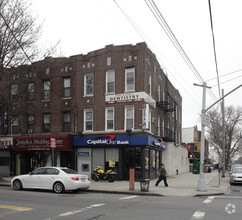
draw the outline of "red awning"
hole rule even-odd
[[[50,139],[55,137],[56,146],[55,151],[73,151],[73,143],[72,145],[73,139],[73,135],[65,134],[67,135],[47,135],[19,136],[13,138],[13,150],[16,151],[46,151],[51,150],[51,143]]]

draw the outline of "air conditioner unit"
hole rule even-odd
[[[33,133],[33,129],[28,129],[28,134],[32,134]]]

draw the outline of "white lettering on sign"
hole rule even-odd
[[[0,138],[0,146],[8,146],[13,145],[13,138]]]
[[[87,140],[87,144],[92,145],[100,144],[103,145],[128,145],[129,143],[129,141],[127,140],[116,140],[104,139],[90,140],[91,139]]]

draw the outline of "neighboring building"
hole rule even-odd
[[[156,178],[156,172],[162,159],[162,152],[167,149],[168,142],[173,143],[168,145],[171,148],[181,144],[182,100],[178,90],[174,88],[162,70],[155,56],[149,49],[145,43],[139,43],[135,45],[127,45],[117,46],[109,45],[102,49],[91,52],[86,55],[78,55],[67,58],[49,58],[35,63],[31,66],[22,66],[18,68],[9,70],[5,75],[6,97],[12,97],[1,103],[2,109],[2,115],[7,112],[6,117],[13,120],[2,120],[1,128],[2,136],[13,136],[13,149],[16,159],[16,174],[25,173],[39,166],[44,166],[53,162],[51,153],[50,138],[55,138],[56,142],[54,165],[67,166],[89,175],[96,165],[100,165],[104,168],[115,168],[118,172],[117,180],[129,179],[129,168],[135,168],[136,179],[143,178]]]
[[[193,126],[195,127],[183,128],[182,129],[182,143],[183,143],[187,146],[188,150],[188,157],[189,159],[191,165],[192,163],[193,159],[196,158],[200,159],[200,155],[201,139],[201,131],[198,130],[197,126]],[[205,163],[205,165],[209,158],[209,142],[205,139],[204,153],[204,157]]]

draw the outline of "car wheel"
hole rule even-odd
[[[22,188],[22,182],[21,181],[17,179],[17,181],[16,179],[13,183],[13,189],[16,190],[21,190]]]
[[[57,182],[55,183],[54,183],[53,187],[53,191],[56,193],[60,193],[64,192],[64,186],[61,182]]]

